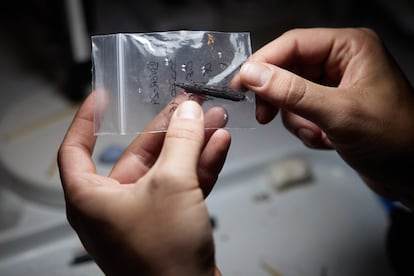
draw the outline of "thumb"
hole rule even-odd
[[[307,80],[295,74],[276,66],[266,63],[251,61],[244,64],[240,71],[240,80],[245,87],[254,92],[264,101],[271,104],[274,109],[279,108],[295,113],[318,124],[325,125],[327,119],[338,106],[338,97],[332,97],[332,94],[338,89],[320,85]],[[265,109],[258,113],[262,114],[274,112],[268,105],[258,103],[257,109]]]
[[[185,101],[178,106],[171,119],[168,130],[166,134],[162,150],[156,164],[158,171],[176,180],[180,180],[187,179],[188,181],[193,179],[197,180],[197,166],[204,143],[204,116],[203,111],[200,105],[194,101]]]

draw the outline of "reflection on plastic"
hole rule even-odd
[[[144,128],[181,90],[176,84],[193,82],[200,83],[213,87],[227,87],[229,83],[245,61],[251,54],[250,33],[230,33],[195,31],[174,31],[168,32],[133,34],[117,34],[93,36],[92,41],[93,79],[91,84],[96,92],[95,134],[134,134],[143,132]],[[204,101],[203,110],[219,105],[226,109],[230,118],[226,128],[253,128],[255,124],[254,105],[254,96],[252,92],[245,92],[240,100],[236,101],[235,96],[241,93],[235,94],[229,98],[213,96],[213,100]],[[167,129],[162,127],[155,131],[164,131]]]

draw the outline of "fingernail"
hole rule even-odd
[[[334,145],[324,131],[322,135],[322,140],[323,140],[326,146],[334,148]]]
[[[260,87],[264,86],[269,80],[271,76],[271,71],[268,67],[261,63],[257,62],[246,62],[242,67],[240,72],[243,78],[247,83],[248,84],[253,86]]]
[[[177,117],[184,119],[199,119],[201,115],[201,107],[194,101],[190,101],[192,100],[188,101],[185,101],[178,106],[177,111]]]
[[[300,128],[297,132],[298,137],[302,140],[302,142],[309,146],[312,146],[313,144],[312,139],[313,141],[314,135],[314,134],[311,130],[304,128]]]

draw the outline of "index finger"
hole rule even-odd
[[[341,29],[329,28],[315,28],[311,29],[297,29],[289,31],[254,53],[252,60],[264,62],[281,67],[297,74],[307,79],[323,85],[332,86],[339,86],[351,62],[356,61],[359,65],[353,65],[358,67],[362,61],[357,57],[363,52],[368,52],[373,49],[367,46],[372,38],[372,32],[367,29],[345,28]]]
[[[91,157],[96,140],[96,138],[93,133],[94,100],[95,93],[91,93],[87,98],[75,116],[65,136],[58,153],[58,160],[60,175],[65,186],[68,174],[85,173],[94,173],[96,172],[94,164]]]
[[[338,34],[338,30],[334,29],[318,28],[313,29],[297,29],[291,30],[285,33],[271,42],[267,44],[253,54],[251,58],[255,61],[265,62],[285,68],[293,63],[319,64],[327,60],[336,39],[335,38]]]

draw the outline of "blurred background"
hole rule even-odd
[[[12,1],[3,6],[0,12],[0,227],[0,275],[21,275],[29,271],[34,275],[101,275],[93,264],[79,267],[69,265],[87,259],[81,246],[66,222],[63,197],[55,160],[57,149],[77,106],[90,91],[91,77],[90,35],[124,32],[134,33],[188,29],[193,30],[235,31],[251,32],[253,52],[291,28],[326,27],[370,27],[378,33],[410,81],[414,84],[414,2],[410,0],[319,0],[315,1],[299,0],[154,0],[150,1],[80,0],[54,1],[50,0],[30,0],[22,2]],[[385,247],[386,237],[389,225],[389,206],[385,208],[370,191],[350,188],[347,200],[359,202],[351,206],[325,206],[333,210],[345,208],[349,211],[340,220],[347,221],[347,217],[356,216],[360,225],[349,229],[349,238],[336,245],[354,244],[355,240],[364,241],[381,252],[363,264],[366,247],[357,247],[347,253],[355,257],[337,263],[312,261],[316,268],[312,273],[287,266],[282,274],[272,274],[272,266],[261,260],[256,270],[238,270],[233,268],[243,262],[239,247],[231,243],[233,231],[216,229],[218,252],[229,252],[228,256],[218,255],[219,261],[226,275],[392,275]],[[232,175],[239,170],[251,169],[292,152],[303,151],[309,160],[316,158],[288,133],[278,119],[267,126],[257,126],[256,131],[239,131],[233,134],[233,143],[224,171],[224,184],[233,183]],[[222,219],[218,206],[227,209],[225,202],[238,199],[225,199],[219,194],[211,200],[211,209],[218,220],[218,228]],[[98,151],[114,144],[113,139],[102,138],[97,147]],[[132,137],[117,137],[115,144],[126,144]],[[338,221],[336,226],[319,225],[315,230],[341,227]],[[354,173],[339,161],[338,166],[349,174]],[[271,206],[276,202],[271,201],[266,212],[276,215]],[[293,210],[307,210],[305,206],[293,206]],[[345,264],[351,263],[358,257],[360,261],[344,268]],[[246,226],[248,235],[257,230]],[[110,169],[104,164],[100,169],[105,173]],[[304,220],[303,228],[314,223]],[[339,182],[349,176],[339,174]],[[234,254],[240,259],[225,259]],[[357,190],[363,197],[353,197]],[[297,252],[285,253],[293,258]],[[273,153],[269,156],[269,148],[274,148]],[[287,257],[288,263],[295,262]],[[319,201],[317,196],[312,202]]]
[[[316,1],[294,0],[288,1],[276,0],[228,0],[224,1],[212,0],[183,0],[131,1],[90,1],[63,1],[29,0],[24,3],[12,2],[2,9],[1,23],[2,39],[2,67],[11,68],[7,60],[56,85],[68,98],[77,100],[86,94],[83,87],[89,84],[90,77],[89,42],[90,35],[123,32],[147,32],[184,29],[198,30],[251,31],[253,51],[289,29],[300,27],[342,27],[363,26],[372,28],[380,34],[407,74],[413,71],[408,58],[412,48],[414,32],[413,13],[414,5],[410,0],[380,1],[368,0],[361,1],[349,0],[320,0]]]

